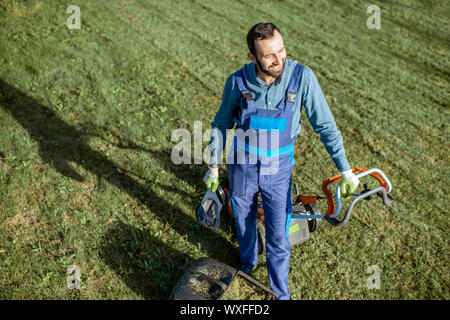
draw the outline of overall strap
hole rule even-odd
[[[234,75],[237,84],[243,98],[246,103],[247,109],[248,109],[248,113],[254,113],[256,110],[254,105],[254,101],[253,97],[251,93],[246,87],[244,83],[245,78],[244,73],[242,69],[239,69]]]
[[[299,82],[301,78],[303,72],[304,66],[300,64],[297,64],[294,70],[289,83],[287,92],[286,101],[286,108],[289,104],[290,107],[295,102],[298,86],[299,88]]]

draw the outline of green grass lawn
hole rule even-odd
[[[194,121],[200,121],[206,131],[219,106],[226,77],[247,62],[246,32],[257,22],[272,21],[281,28],[289,56],[314,70],[344,139],[347,157],[352,166],[380,167],[392,181],[394,202],[387,207],[378,199],[358,204],[348,224],[338,229],[326,223],[309,241],[292,249],[290,280],[292,299],[450,299],[449,254],[449,101],[450,3],[443,1],[240,1],[143,1],[76,1],[0,0],[0,299],[167,299],[176,282],[196,259],[206,256],[239,267],[239,257],[233,222],[225,219],[217,232],[197,224],[194,211],[204,192],[205,164],[173,165],[171,133],[183,127],[193,133]],[[304,127],[296,145],[294,178],[303,194],[319,194],[322,181],[339,173],[303,114]],[[66,8],[73,3],[81,8],[81,30],[68,30]],[[381,30],[368,30],[366,8],[373,3],[381,8]],[[81,267],[81,290],[68,290],[66,270],[70,264]],[[376,264],[381,270],[381,288],[367,289],[368,267]],[[269,285],[263,259],[253,277]]]

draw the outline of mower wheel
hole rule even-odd
[[[309,230],[311,233],[318,230],[321,227],[323,219],[322,218],[318,218],[316,219],[308,219],[308,222]]]

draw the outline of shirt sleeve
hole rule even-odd
[[[345,155],[345,150],[343,144],[343,139],[341,134],[337,127],[332,114],[326,101],[315,75],[312,70],[308,69],[307,75],[308,77],[302,99],[306,114],[311,125],[316,133],[320,134],[320,139],[329,154],[333,160],[337,168],[341,172],[350,169],[350,166]]]
[[[211,152],[211,157],[210,164],[217,164],[221,163],[220,158],[226,143],[226,130],[234,127],[234,121],[238,108],[238,104],[240,96],[240,92],[236,84],[233,73],[228,78],[225,85],[222,96],[222,102],[217,113],[216,114],[214,120],[211,124],[212,126],[210,142],[208,146]]]

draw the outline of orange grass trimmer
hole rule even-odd
[[[375,168],[369,169],[358,167],[351,170],[360,180],[365,176],[369,175],[378,181],[380,185],[370,190],[367,183],[363,184],[364,189],[359,193],[355,193],[351,196],[354,198],[348,207],[342,219],[338,220],[342,207],[342,202],[339,182],[342,177],[340,174],[326,180],[322,184],[322,190],[325,195],[299,195],[297,183],[294,184],[296,192],[292,207],[292,212],[289,230],[289,240],[292,246],[309,240],[311,232],[318,230],[321,226],[324,219],[335,227],[344,225],[348,222],[355,204],[363,199],[368,200],[372,199],[375,195],[381,197],[385,205],[390,205],[394,198],[389,194],[392,190],[392,186],[389,180],[381,170]],[[258,238],[260,253],[264,252],[265,243],[263,225],[264,227],[264,212],[261,200],[259,197],[257,218],[258,224]],[[326,214],[321,214],[317,201],[326,199],[328,206]],[[234,213],[231,205],[229,202],[229,192],[225,187],[224,189],[227,195],[227,210],[231,218],[234,219]],[[334,197],[328,188],[332,183],[338,183]]]

